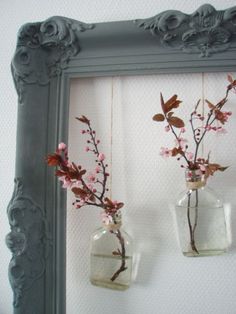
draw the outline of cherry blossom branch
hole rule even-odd
[[[110,174],[105,171],[108,165],[104,163],[105,155],[99,152],[98,145],[100,141],[96,139],[96,132],[92,128],[89,119],[84,116],[75,119],[87,125],[88,130],[82,130],[82,134],[88,134],[91,140],[87,140],[87,143],[93,145],[92,149],[88,146],[85,148],[86,152],[92,151],[97,156],[95,161],[98,165],[95,169],[95,173],[90,173],[86,179],[85,174],[88,172],[81,166],[69,161],[67,147],[65,143],[60,143],[55,153],[47,156],[46,160],[49,166],[56,166],[57,168],[55,175],[58,176],[59,180],[63,182],[63,187],[71,189],[75,196],[75,200],[73,203],[77,209],[87,205],[98,207],[104,209],[101,215],[104,225],[116,225],[117,221],[116,217],[118,211],[122,208],[124,204],[120,202],[110,200],[105,194],[108,189],[106,188],[107,184],[107,178]],[[121,272],[126,270],[125,242],[118,227],[118,229],[113,233],[112,228],[110,232],[115,234],[119,241],[122,250],[118,252],[121,258],[121,266],[114,274],[111,278],[112,282],[118,277]],[[102,188],[99,192],[96,187],[94,189],[94,184],[100,184]],[[102,180],[96,177],[100,174],[102,175]]]

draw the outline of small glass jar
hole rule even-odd
[[[94,285],[117,290],[125,290],[130,287],[132,272],[132,258],[133,250],[131,237],[121,228],[121,216],[119,213],[119,218],[107,225],[104,225],[93,233],[91,237],[90,254],[90,282]]]
[[[204,256],[219,255],[225,252],[229,246],[227,233],[225,212],[222,202],[212,189],[208,188],[206,185],[206,181],[199,170],[186,170],[186,182],[187,190],[181,193],[176,203],[175,207],[178,232],[180,245],[183,253],[186,256]]]

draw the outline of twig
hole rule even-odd
[[[119,274],[127,269],[126,264],[126,253],[124,239],[121,234],[120,230],[118,229],[116,232],[112,231],[111,232],[115,234],[119,241],[121,246],[121,250],[120,254],[121,258],[121,265],[119,269],[114,273],[110,280],[113,281],[119,276]]]

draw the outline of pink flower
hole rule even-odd
[[[216,129],[217,134],[222,134],[222,135],[227,133],[227,130],[221,127],[219,127],[218,129],[217,127],[217,131]]]
[[[91,183],[94,182],[95,182],[96,178],[95,174],[94,173],[90,173],[87,177],[87,181]]]
[[[85,134],[86,132],[86,130],[81,130],[81,134]]]
[[[69,178],[65,176],[61,176],[60,178],[59,176],[59,181],[62,181],[63,183],[62,188],[70,188],[71,187],[73,183]]]
[[[100,166],[96,166],[95,168],[95,172],[98,173],[100,173],[101,169]]]
[[[60,151],[64,151],[67,147],[67,145],[65,143],[61,142],[58,146],[58,150]]]
[[[77,182],[73,182],[73,187],[81,187],[82,183],[80,180],[75,181]]]
[[[87,146],[85,148],[86,153],[87,152],[91,149]]]
[[[165,127],[165,131],[168,132],[170,131],[170,126],[168,125],[166,126]]]
[[[205,129],[208,131],[212,130],[212,127],[210,125],[206,125]]]
[[[89,183],[88,186],[88,187],[92,192],[93,188],[93,184]]]
[[[181,128],[180,132],[183,133],[187,132],[185,131],[187,130],[183,127],[184,128]]]
[[[186,152],[186,156],[188,160],[192,160],[194,156],[195,155],[191,152]]]
[[[201,172],[205,172],[206,168],[205,165],[201,164],[200,163],[199,167],[201,171]]]
[[[102,212],[101,214],[101,218],[102,222],[106,225],[108,225],[113,222],[112,216],[105,212]]]
[[[167,158],[171,156],[172,154],[171,150],[167,149],[169,148],[161,147],[160,155],[164,158]]]
[[[188,141],[188,140],[181,137],[179,137],[178,140],[176,138],[175,142],[176,146],[180,146],[182,149],[186,147],[185,146]]]
[[[105,160],[105,154],[104,153],[100,153],[98,156],[98,161],[102,161]]]

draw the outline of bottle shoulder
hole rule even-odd
[[[116,230],[109,230],[108,228],[104,227],[99,227],[92,233],[91,238],[94,240],[103,240],[106,238],[112,238],[115,236],[113,235],[119,236],[119,234],[123,237],[126,242],[132,242],[132,238],[122,227]]]
[[[192,207],[200,206],[203,207],[222,207],[223,205],[223,201],[219,196],[214,190],[207,186],[203,186],[202,188],[196,189],[190,190],[192,189],[187,189],[181,192],[178,197],[176,202],[176,206],[184,206],[185,208],[189,204],[191,208]]]

